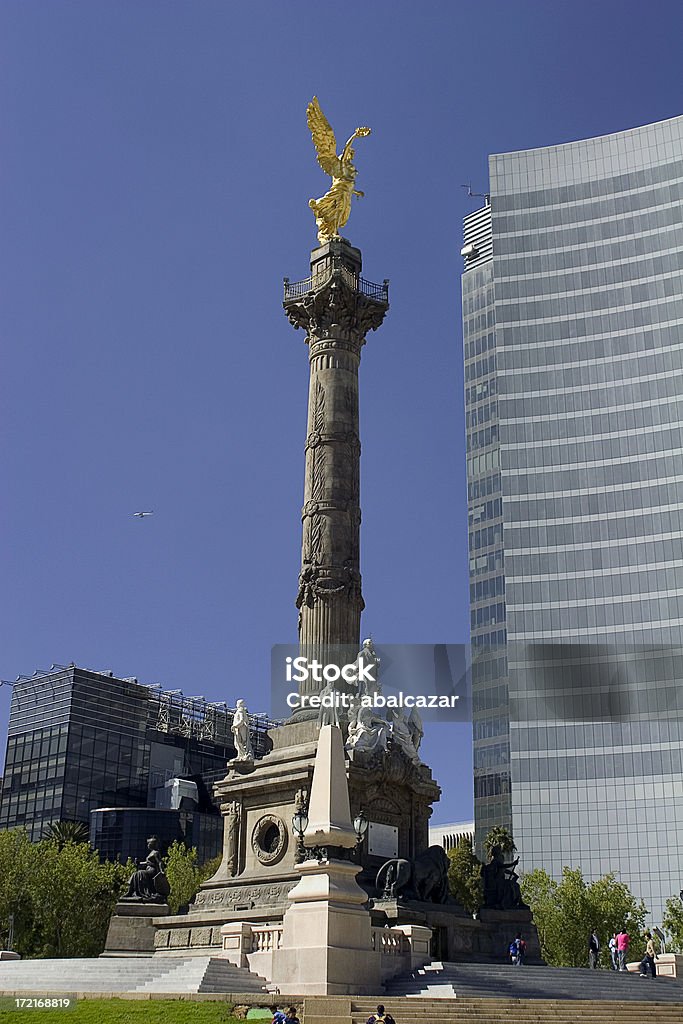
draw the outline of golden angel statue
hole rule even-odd
[[[309,206],[313,211],[317,222],[319,242],[323,244],[339,234],[339,230],[347,223],[350,213],[352,196],[361,197],[365,194],[353,188],[357,172],[353,163],[354,151],[352,144],[356,138],[365,137],[371,133],[370,127],[358,127],[347,142],[340,156],[336,155],[336,141],[334,133],[320,106],[318,99],[314,97],[307,107],[307,121],[317,153],[318,162],[324,171],[332,177],[332,187],[322,198],[309,200]]]

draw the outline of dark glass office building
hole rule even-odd
[[[225,774],[226,761],[235,756],[231,732],[232,712],[224,705],[140,684],[136,681],[72,666],[60,666],[14,681],[4,775],[0,797],[0,829],[24,826],[34,840],[39,840],[46,824],[62,820],[89,822],[90,811],[96,808],[154,808],[156,791],[174,776],[196,780],[200,791],[199,811],[219,815],[211,797],[212,782]],[[252,738],[256,751],[263,751],[268,743],[265,718],[257,724]]]
[[[90,842],[103,859],[126,861],[129,857],[137,862],[145,856],[147,839],[151,836],[157,836],[163,855],[174,841],[182,842],[188,847],[197,849],[197,859],[200,864],[215,857],[221,852],[223,843],[223,823],[221,815],[204,813],[196,809],[190,810],[159,808],[98,808],[92,811],[90,817]]]
[[[511,825],[526,869],[541,865],[558,877],[564,864],[581,866],[589,878],[615,869],[659,921],[665,899],[679,892],[683,877],[683,443],[683,117],[614,135],[490,158],[490,202],[465,220],[463,302],[467,421],[472,639],[476,654],[474,672],[475,816],[479,843],[492,824]]]

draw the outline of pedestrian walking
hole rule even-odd
[[[366,1024],[396,1024],[396,1023],[392,1015],[386,1012],[383,1004],[379,1004],[377,1007],[377,1012],[369,1017]]]
[[[625,929],[623,928],[617,935],[617,943],[619,970],[622,971],[627,971],[626,960],[630,943],[630,937]]]
[[[285,1020],[286,1024],[300,1024],[300,1023],[295,1006],[290,1006],[287,1010]]]
[[[595,929],[593,929],[589,938],[589,967],[592,969],[597,969],[599,961],[600,947],[600,942]]]
[[[657,974],[656,967],[656,952],[653,939],[649,931],[645,933],[646,943],[646,951],[640,966],[640,977],[647,977],[647,969],[650,969],[652,979],[656,978]]]
[[[617,933],[614,933],[610,939],[608,944],[611,962],[611,970],[617,971],[619,967],[618,959],[617,938]]]
[[[521,933],[517,933],[515,940],[515,943],[517,947],[517,966],[521,966],[524,962],[526,953],[526,942],[522,937]]]
[[[526,943],[519,932],[514,940],[509,944],[508,951],[512,965],[521,966],[524,960],[526,949]]]

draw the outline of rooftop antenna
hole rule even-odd
[[[475,197],[480,198],[484,198],[487,206],[490,205],[490,193],[477,193],[473,192],[471,184],[461,184],[460,187],[467,189],[467,193],[468,197],[473,198]]]

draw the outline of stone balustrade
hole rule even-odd
[[[251,953],[269,953],[277,949],[281,948],[283,929],[282,925],[270,925],[268,926],[252,926],[251,931]]]
[[[422,966],[430,960],[431,928],[414,925],[402,925],[389,928],[373,927],[372,932],[372,950],[380,956],[381,979],[383,983],[398,974],[410,971]]]
[[[221,926],[221,957],[240,967],[246,968],[271,981],[273,953],[281,948],[283,930],[282,925],[254,924],[247,922],[231,922]]]
[[[221,951],[219,955],[239,967],[247,968],[270,981],[272,977],[273,955],[282,948],[283,926],[279,924],[253,924],[249,922],[232,922],[221,926]],[[366,955],[379,957],[381,978],[383,982],[399,974],[410,971],[422,966],[430,960],[431,928],[414,925],[402,925],[391,927],[373,927],[371,931],[371,948]]]

